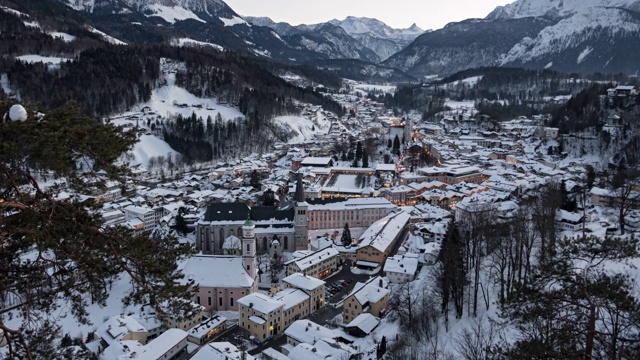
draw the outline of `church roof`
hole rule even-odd
[[[294,217],[294,209],[291,208],[283,210],[276,206],[266,207],[256,207],[250,208],[244,203],[215,203],[208,206],[207,210],[204,217],[204,221],[243,221],[248,219],[250,214],[250,221],[257,222],[267,221],[272,219],[279,220],[286,220],[293,221]]]

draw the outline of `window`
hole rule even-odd
[[[208,297],[208,306],[211,306],[212,304],[212,298],[210,297]]]
[[[222,297],[219,297],[219,306],[222,306],[223,305],[223,301]]]
[[[246,252],[249,253],[250,253],[250,244],[246,244]]]
[[[234,298],[230,298],[230,306],[232,306],[233,308],[234,304]]]

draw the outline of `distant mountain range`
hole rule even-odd
[[[597,72],[610,73],[624,72],[633,74],[640,70],[640,64],[636,61],[640,51],[640,0],[520,0],[511,4],[497,8],[484,19],[474,19],[450,24],[439,30],[421,35],[413,43],[384,62],[386,66],[396,67],[415,76],[451,73],[468,68],[480,66],[514,66],[537,69],[548,68],[560,71],[591,73]]]
[[[636,73],[640,68],[636,59],[640,53],[640,0],[519,0],[509,5],[498,7],[483,19],[470,19],[448,25],[435,31],[424,31],[414,24],[409,29],[394,29],[376,19],[352,17],[315,24],[294,26],[262,17],[242,17],[221,0],[0,0],[9,7],[31,8],[35,11],[42,11],[42,3],[59,2],[82,14],[93,27],[123,42],[133,44],[160,44],[211,46],[288,65],[321,66],[324,70],[344,73],[345,69],[363,74],[389,75],[388,81],[431,75],[445,75],[480,66],[505,66],[537,69],[546,68],[566,72]]]

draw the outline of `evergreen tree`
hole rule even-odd
[[[115,161],[136,142],[136,134],[82,115],[77,105],[70,103],[56,110],[40,110],[46,114],[40,122],[30,109],[28,121],[0,124],[0,192],[3,200],[0,204],[0,235],[3,245],[0,249],[2,283],[4,290],[18,294],[23,301],[15,305],[20,319],[25,319],[17,326],[9,323],[8,313],[0,315],[0,326],[9,344],[6,355],[10,358],[32,359],[37,358],[51,358],[54,350],[51,346],[60,335],[58,326],[47,319],[63,305],[81,324],[89,323],[87,310],[90,303],[104,304],[109,294],[109,287],[115,278],[124,274],[134,285],[124,300],[125,304],[151,303],[160,318],[166,316],[169,307],[176,311],[171,315],[180,316],[194,310],[190,304],[195,294],[192,281],[184,282],[177,271],[176,260],[192,253],[191,246],[182,246],[173,238],[151,238],[149,234],[135,235],[132,230],[124,227],[103,226],[103,220],[98,211],[99,204],[76,197],[61,199],[59,187],[43,187],[44,177],[66,179],[67,191],[76,194],[89,194],[103,188],[106,180],[125,182],[124,178],[129,172],[125,166],[114,165]],[[47,256],[39,256],[30,261],[24,261],[24,257],[34,251]],[[82,173],[76,170],[81,162],[91,164]],[[4,114],[12,103],[0,105],[0,114]]]
[[[393,144],[392,140],[390,139],[389,138],[387,144],[387,148],[390,148],[388,149],[392,148]]]
[[[363,150],[362,143],[359,141],[357,144],[355,156],[356,160],[358,160],[358,161],[362,159]]]
[[[350,246],[353,240],[352,239],[348,223],[345,223],[342,234],[341,239],[341,244],[344,246]]]
[[[362,159],[362,167],[365,168],[369,167],[369,164],[368,153],[365,149],[363,152]]]
[[[175,223],[175,227],[176,231],[177,231],[183,235],[185,235],[189,232],[188,228],[187,223],[183,215],[186,211],[184,207],[180,207],[176,216]]]
[[[393,148],[394,152],[398,151],[400,148],[400,140],[398,136],[399,135],[396,135],[393,141]]]
[[[457,318],[461,317],[463,313],[464,291],[466,280],[466,276],[464,264],[464,245],[462,242],[456,221],[453,219],[448,223],[447,231],[443,240],[439,256],[439,260],[441,264],[441,270],[438,275],[438,284],[442,299],[441,308],[447,322],[450,302],[453,302]]]
[[[255,188],[258,189],[260,189],[260,177],[259,173],[255,170],[254,169],[251,173],[250,178],[250,185]]]

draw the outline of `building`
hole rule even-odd
[[[143,223],[143,231],[145,232],[153,230],[157,223],[158,219],[154,210],[144,207],[133,206],[129,206],[124,209],[125,215],[125,220],[132,220],[137,219]]]
[[[227,320],[225,317],[218,315],[214,315],[214,316],[203,321],[192,328],[188,332],[188,341],[189,341],[198,345],[201,345],[214,339],[221,335],[226,328]]]
[[[324,281],[298,274],[294,274],[282,280],[287,287],[283,290],[275,292],[271,297],[260,293],[254,293],[238,300],[240,316],[239,323],[240,327],[248,331],[254,339],[261,342],[280,334],[295,321],[308,316],[324,305]]]
[[[290,288],[298,289],[306,293],[310,299],[310,314],[318,310],[325,305],[325,301],[324,297],[325,293],[325,282],[316,278],[297,273],[286,277],[281,281],[285,284],[285,289]]]
[[[417,272],[419,262],[417,254],[414,256],[410,256],[413,254],[408,254],[404,255],[396,255],[387,259],[385,263],[383,271],[391,283],[406,283],[414,280]]]
[[[256,358],[245,351],[240,350],[234,345],[228,342],[213,342],[205,345],[190,359],[193,360],[255,360]]]
[[[307,157],[299,164],[303,167],[316,167],[327,168],[332,166],[333,165],[333,161],[331,157]]]
[[[337,270],[340,254],[336,249],[329,247],[308,254],[308,255],[295,259],[289,261],[285,264],[286,274],[291,275],[291,274],[300,273],[304,275],[321,279],[325,278]]]
[[[306,248],[307,242],[307,234],[296,234],[296,221],[306,221],[306,217],[299,217],[295,216],[297,209],[289,204],[282,207],[250,207],[243,203],[218,203],[209,205],[203,218],[196,223],[196,248],[206,254],[224,254],[224,241],[231,236],[240,238],[242,234],[242,226],[247,218],[251,218],[255,225],[257,245],[261,251],[266,250],[271,239],[275,236],[280,239],[280,243],[285,251],[292,251],[299,248]],[[304,232],[304,224],[300,224],[301,232]],[[295,236],[299,237],[297,242]]]
[[[333,330],[308,320],[302,320],[294,321],[284,332],[286,339],[286,343],[294,347],[302,343],[314,344],[319,340],[324,338],[333,339],[337,339],[341,336]]]
[[[379,220],[369,227],[359,239],[357,246],[357,264],[368,266],[377,266],[383,263],[390,254],[392,249],[400,240],[406,226],[412,216],[407,212],[397,212],[389,215]]]
[[[121,359],[158,360],[178,360],[185,359],[188,354],[187,347],[187,333],[179,329],[169,329],[163,333],[154,340],[146,344],[143,344],[136,341],[126,340],[115,342],[106,348],[100,355],[100,360]]]
[[[581,214],[574,213],[559,209],[556,214],[555,219],[555,223],[559,231],[566,231],[577,232],[583,229],[584,221],[584,216]]]
[[[390,292],[386,287],[387,285],[381,277],[374,277],[364,283],[358,282],[351,293],[345,299],[343,306],[343,323],[348,324],[360,315],[364,313],[369,313],[378,318],[385,314]]]
[[[353,199],[341,200],[327,199],[310,201],[307,208],[308,226],[308,230],[338,229],[342,229],[346,223],[351,228],[357,228],[368,227],[375,222],[386,216],[397,207],[386,199],[382,198],[351,198]]]
[[[379,319],[368,313],[362,313],[345,326],[345,331],[349,334],[358,337],[366,337],[379,325],[380,321]]]
[[[188,258],[180,267],[186,279],[193,280],[199,287],[195,302],[204,307],[205,311],[235,311],[239,308],[236,300],[257,291],[258,281],[256,253],[255,224],[252,220],[246,220],[241,229],[242,235],[242,256],[227,256],[201,255]]]

